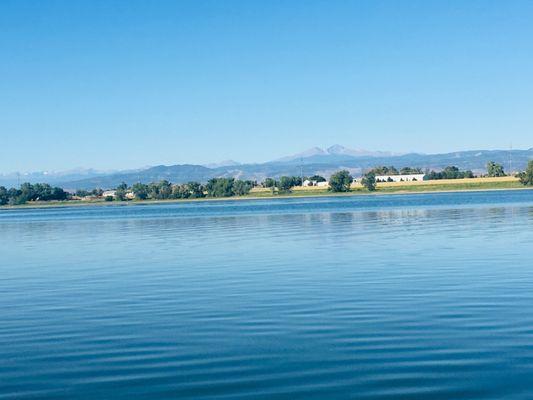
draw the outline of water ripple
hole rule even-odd
[[[533,388],[533,282],[531,254],[533,239],[533,192],[510,192],[253,201],[0,211],[0,399],[177,399],[528,399]]]

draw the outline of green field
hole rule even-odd
[[[360,185],[355,185],[349,193],[333,193],[324,188],[296,188],[289,194],[281,195],[290,197],[309,196],[340,195],[384,194],[399,193],[418,193],[431,192],[454,191],[496,190],[513,189],[527,189],[516,179],[508,177],[503,178],[478,178],[451,180],[426,181],[420,182],[390,183],[378,183],[376,191],[372,192],[368,191]],[[278,195],[272,195],[271,191],[265,189],[253,190],[248,197],[281,197]]]
[[[403,185],[378,187],[376,192],[383,193],[408,192],[421,192],[452,191],[477,190],[525,189],[526,187],[516,180],[517,181],[481,181],[474,179],[470,180],[466,179],[456,183],[452,183],[448,181],[444,183],[426,183],[422,185]]]

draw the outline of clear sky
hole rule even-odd
[[[242,161],[265,161],[316,146],[342,145],[373,150],[440,152],[468,149],[515,148],[533,148],[533,1],[310,1],[217,1],[109,1],[1,0],[0,11],[0,172],[94,167],[99,169],[128,168],[159,164],[202,163],[231,159]]]

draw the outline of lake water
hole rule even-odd
[[[494,192],[187,203],[180,204],[0,210],[0,399],[476,399],[531,399],[533,392],[533,191]]]

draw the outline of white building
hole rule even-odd
[[[376,182],[406,182],[419,181],[423,181],[424,179],[425,174],[410,174],[406,175],[378,175],[374,178],[376,178]]]
[[[329,185],[328,181],[320,182],[308,180],[304,180],[302,186],[305,187],[313,186],[322,187],[328,187]]]
[[[407,174],[403,175],[375,175],[376,182],[404,182],[423,181],[426,174]],[[360,182],[362,178],[361,176],[360,178],[354,179],[354,182]]]
[[[102,197],[109,197],[107,196],[115,197],[116,195],[116,190],[107,190],[102,193]]]

